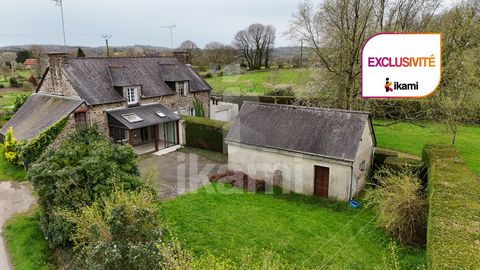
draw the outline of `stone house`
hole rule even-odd
[[[14,135],[18,140],[30,140],[57,121],[68,117],[67,127],[64,129],[55,143],[78,128],[97,125],[101,131],[118,143],[127,143],[132,145],[139,154],[175,146],[182,143],[182,130],[180,114],[195,115],[194,101],[202,106],[206,118],[210,115],[210,98],[211,86],[189,65],[184,63],[180,58],[171,57],[76,58],[69,58],[65,53],[49,53],[50,64],[36,91],[10,120],[0,129],[0,134],[4,136],[9,127],[13,127]]]
[[[353,198],[364,187],[367,174],[372,165],[376,141],[370,117],[367,112],[327,109],[273,104],[244,102],[239,114],[225,140],[228,146],[228,165],[230,170],[243,172],[255,179],[264,179],[268,183],[281,186],[286,190],[338,200],[347,200]]]

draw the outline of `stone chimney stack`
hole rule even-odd
[[[190,54],[186,51],[174,51],[173,54],[173,56],[181,61],[182,63],[187,64],[191,64],[191,59]]]
[[[68,53],[48,53],[49,59],[49,71],[51,78],[51,82],[52,92],[56,94],[61,94],[65,87],[65,83],[64,79],[63,72],[64,67],[68,66]]]

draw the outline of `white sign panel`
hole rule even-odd
[[[367,98],[403,98],[407,97],[418,98],[427,96],[433,93],[438,86],[441,80],[441,33],[380,33],[370,38],[365,44],[362,52],[361,69],[362,97]]]

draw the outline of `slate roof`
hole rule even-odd
[[[120,91],[115,90],[115,86],[127,86],[140,85],[142,97],[155,97],[174,94],[176,93],[167,86],[166,81],[177,81],[190,80],[190,92],[210,91],[211,87],[208,84],[193,68],[182,63],[177,58],[141,57],[122,57],[118,58],[69,58],[68,65],[64,67],[67,78],[79,95],[88,105],[96,105],[124,101]]]
[[[225,140],[231,142],[304,153],[343,160],[354,161],[366,122],[371,125],[369,114],[365,112],[327,109],[261,103],[245,102],[242,107],[237,117]]]
[[[32,139],[36,137],[42,131],[70,114],[84,102],[83,100],[39,93],[36,93],[29,97],[25,103],[1,129],[0,134],[5,135],[9,127],[13,127],[13,132],[14,136],[17,140]]]
[[[141,128],[149,126],[161,124],[166,122],[177,121],[181,119],[178,115],[174,113],[161,104],[151,104],[142,106],[134,107],[126,109],[113,110],[107,111],[107,115],[108,121],[109,126],[123,127],[129,129],[134,129]],[[143,121],[131,123],[122,116],[129,113],[133,113],[140,117]],[[155,113],[158,112],[163,112],[166,116],[162,118]]]

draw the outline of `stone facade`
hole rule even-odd
[[[74,116],[76,112],[86,112],[86,118],[87,126],[97,125],[99,130],[109,137],[109,131],[107,115],[108,110],[128,108],[127,101],[95,105],[82,105],[74,112],[69,115],[69,119],[66,127],[61,133],[51,147],[57,147],[61,140],[76,130],[75,118]],[[43,80],[38,92],[56,95],[80,98],[78,94],[68,80],[62,69],[68,64],[68,59],[66,54],[60,53],[49,54],[50,60],[50,67]],[[140,96],[139,101],[140,105],[159,103],[173,111],[177,111],[181,114],[188,114],[193,105],[195,98],[199,99],[203,104],[206,118],[210,116],[210,91],[198,92],[192,92],[188,91],[186,96],[172,95],[162,96],[150,98],[144,98]]]

